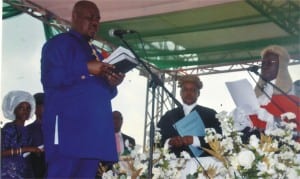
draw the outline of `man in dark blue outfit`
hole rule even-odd
[[[113,66],[102,62],[103,56],[89,43],[98,31],[100,16],[99,10],[94,2],[86,1],[78,1],[75,5],[72,12],[72,29],[68,32],[58,35],[47,42],[42,49],[41,70],[42,74],[41,79],[45,94],[45,104],[43,124],[45,150],[48,169],[48,178],[91,178],[95,177],[98,162],[101,161],[107,163],[119,161],[116,149],[111,103],[111,99],[116,96],[117,92],[116,86],[120,84],[124,78],[124,74],[119,74],[113,73]]]
[[[188,152],[192,157],[200,157],[198,156],[193,156],[193,152],[189,149],[189,145],[196,147],[204,147],[209,148],[208,144],[204,140],[204,136],[180,136],[173,126],[175,123],[187,115],[192,111],[196,111],[202,119],[205,128],[215,128],[216,132],[221,134],[221,129],[220,124],[216,116],[216,111],[212,109],[203,106],[197,105],[197,100],[200,94],[200,90],[203,85],[198,76],[194,75],[185,75],[179,80],[180,94],[183,102],[182,107],[175,108],[165,113],[160,120],[157,125],[161,129],[160,132],[162,136],[161,141],[161,145],[167,145],[172,153],[176,154],[177,157],[179,157],[181,152],[184,151]],[[201,156],[208,155],[204,152]]]

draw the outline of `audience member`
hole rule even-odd
[[[97,170],[97,166],[100,161],[107,163],[113,163],[118,161],[118,157],[114,135],[111,99],[117,94],[117,90],[116,86],[120,84],[124,78],[124,74],[118,73],[113,73],[114,66],[103,62],[103,56],[94,47],[90,42],[98,31],[100,18],[100,13],[96,4],[90,1],[77,1],[73,8],[72,15],[72,28],[68,32],[60,34],[49,40],[44,46],[42,51],[41,68],[41,79],[45,94],[45,106],[43,116],[43,121],[44,143],[46,155],[47,167],[47,178],[94,178]]]
[[[293,90],[293,83],[290,75],[288,70],[288,66],[290,57],[286,49],[280,46],[272,45],[265,48],[261,53],[262,58],[261,75],[257,84],[255,88],[255,92],[257,96],[262,108],[266,110],[266,113],[271,114],[273,120],[267,120],[260,118],[256,115],[251,115],[250,118],[254,126],[260,130],[264,130],[268,126],[273,126],[275,121],[280,118],[281,114],[288,112],[292,112],[296,115],[296,119],[292,121],[297,123],[297,131],[300,132],[300,126],[299,124],[300,120],[299,111],[300,113],[299,101],[299,97],[298,97],[291,93],[295,90]],[[283,91],[283,93],[273,87],[268,83],[272,83],[276,86]]]
[[[197,100],[200,95],[200,91],[203,85],[198,76],[194,75],[185,75],[179,79],[180,94],[183,102],[182,107],[178,107],[169,111],[164,114],[160,120],[157,125],[160,129],[162,137],[161,142],[162,145],[169,145],[170,151],[171,152],[175,153],[178,158],[183,150],[187,152],[192,156],[193,156],[192,152],[188,146],[191,145],[197,147],[204,147],[209,148],[208,144],[204,141],[204,136],[180,136],[173,126],[174,124],[192,111],[197,111],[201,118],[206,128],[215,128],[216,132],[221,134],[221,129],[220,124],[216,116],[216,111],[212,109],[203,106],[197,105]],[[201,156],[208,155],[204,152]],[[199,157],[198,155],[194,157]]]
[[[44,109],[44,93],[37,93],[33,95],[35,100],[36,105],[35,112],[35,116],[36,118],[34,122],[28,125],[28,128],[29,134],[32,139],[32,145],[34,146],[43,148],[43,144],[44,144],[43,140],[42,123],[42,117]],[[46,171],[45,154],[44,152],[40,153],[31,153],[30,156],[34,175],[35,178],[44,178],[45,176]]]
[[[123,123],[123,119],[122,114],[118,111],[113,111],[114,130],[115,132],[116,142],[117,150],[120,155],[125,155],[130,153],[130,151],[134,149],[135,145],[135,139],[121,132],[122,125]]]
[[[294,84],[294,92],[293,92],[299,99],[300,97],[300,80],[296,80],[293,84]]]
[[[31,139],[28,133],[27,127],[25,127],[25,121],[29,119],[34,113],[35,109],[35,104],[34,99],[30,93],[23,91],[11,91],[4,97],[2,107],[3,113],[6,118],[12,121],[5,124],[1,131],[1,178],[33,178],[33,173],[32,168],[29,157],[27,157],[27,152],[36,153],[41,153],[43,150],[31,145]]]

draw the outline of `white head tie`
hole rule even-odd
[[[17,106],[21,103],[23,102],[27,102],[30,104],[31,108],[30,117],[34,114],[35,110],[35,102],[33,96],[29,93],[25,91],[21,91],[20,90],[16,91],[11,91],[4,97],[2,105],[2,110],[5,118],[12,120],[15,120],[15,116],[14,111]]]

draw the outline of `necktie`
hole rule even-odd
[[[116,145],[118,154],[120,154],[121,150],[120,140],[120,136],[117,132],[115,135]]]

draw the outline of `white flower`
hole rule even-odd
[[[217,119],[222,120],[227,118],[227,112],[226,111],[222,111],[218,113],[217,112],[216,117]]]
[[[285,164],[279,162],[275,164],[277,169],[282,170],[280,171],[285,171],[287,167],[286,166]]]
[[[296,123],[292,122],[290,122],[286,124],[286,127],[291,130],[295,129],[297,127]]]
[[[134,162],[134,168],[137,169],[142,169],[142,172],[146,171],[148,167],[148,163],[147,162],[143,163],[139,160],[137,159],[135,159]]]
[[[206,135],[215,135],[216,134],[216,130],[213,128],[205,128],[205,131]]]
[[[191,157],[189,153],[185,151],[182,151],[180,154],[180,156],[184,158],[185,159],[191,159]]]
[[[143,153],[138,156],[140,156],[140,160],[146,160],[148,156],[148,154]]]
[[[158,178],[163,177],[163,173],[161,169],[162,168],[154,168],[152,169],[153,177],[151,178],[156,179],[160,179]],[[161,175],[162,173],[162,177]]]
[[[253,126],[252,123],[249,118],[248,114],[246,114],[244,110],[241,108],[238,107],[231,112],[231,113],[233,117],[234,121],[234,129],[238,130],[242,130],[247,127],[251,127]]]
[[[300,151],[300,143],[293,140],[293,136],[295,124],[291,122],[287,122],[283,120],[277,123],[277,128],[272,128],[272,130],[265,131],[265,135],[261,135],[261,140],[254,135],[250,136],[249,144],[243,144],[241,140],[242,133],[235,129],[232,113],[221,112],[217,115],[224,133],[220,134],[213,128],[205,128],[206,135],[204,139],[211,145],[211,149],[215,152],[216,161],[218,156],[223,165],[215,169],[217,173],[216,177],[227,178],[250,178],[256,175],[258,179],[273,178],[288,178],[290,179],[299,178],[300,164],[300,160],[299,155],[295,155]],[[169,148],[154,148],[153,158],[155,162],[153,166],[153,178],[158,179],[164,178],[171,179],[175,179],[184,178],[186,173],[181,172],[186,169],[187,161],[191,159],[187,152],[181,152],[181,158],[176,158],[175,153],[169,153]],[[148,169],[149,153],[139,153],[142,151],[135,148],[130,153],[129,161],[133,161],[133,166],[125,160],[119,162],[112,171],[106,172],[102,177],[106,179],[121,179],[119,173],[127,173],[121,177],[130,179],[132,171],[141,169],[138,178],[145,176]],[[203,170],[190,171],[197,172],[198,178],[204,178]],[[293,114],[288,113],[282,118],[293,118]],[[158,141],[160,137],[157,132],[156,137]],[[145,146],[146,151],[149,151],[149,146]]]
[[[161,137],[162,137],[160,133],[160,128],[156,127],[155,131],[154,142],[156,143],[160,143]]]
[[[125,142],[125,146],[130,149],[131,149],[131,147],[128,139],[126,139]]]
[[[232,167],[236,170],[238,169],[239,165],[238,157],[236,155],[232,155],[234,156],[230,157],[230,160],[229,160]]]
[[[139,151],[141,151],[142,147],[141,145],[136,145],[133,150],[130,151],[130,157],[134,158],[138,157],[136,156],[139,155]]]
[[[114,176],[113,172],[114,171],[110,170],[104,173],[103,174],[102,178],[105,179],[117,179],[117,176]]]
[[[258,176],[261,176],[267,172],[268,168],[267,164],[264,162],[258,162],[256,165],[259,171],[258,174]]]
[[[271,167],[267,170],[267,173],[270,175],[276,175],[277,172],[276,172],[275,168]]]
[[[299,176],[296,170],[291,168],[288,168],[286,172],[287,173],[287,177],[288,179],[292,179],[299,178]]]
[[[292,146],[294,146],[295,150],[299,152],[300,150],[300,143],[295,141],[291,141]]]
[[[244,150],[240,152],[239,151],[238,157],[237,157],[239,165],[244,167],[246,169],[250,169],[252,166],[253,161],[255,160],[255,156],[252,151],[248,150]]]
[[[153,154],[153,159],[156,160],[160,158],[160,151],[155,151]]]
[[[280,128],[276,128],[276,129],[266,131],[267,136],[268,135],[279,136],[284,136],[285,132],[284,130]]]
[[[175,168],[177,165],[177,161],[175,160],[170,160],[169,163],[169,168]]]
[[[288,119],[286,120],[291,120],[296,118],[296,115],[294,113],[290,112],[287,112],[280,115],[280,116],[282,120]]]
[[[223,153],[229,152],[230,154],[231,152],[234,148],[233,143],[233,139],[228,137],[226,137],[220,142],[221,144],[221,146],[223,146],[225,150],[224,149]]]
[[[176,159],[176,155],[173,153],[165,153],[164,155],[166,160],[172,160]]]
[[[259,145],[259,139],[255,136],[257,135],[251,135],[250,138],[249,145],[253,147],[254,149],[258,149]]]

